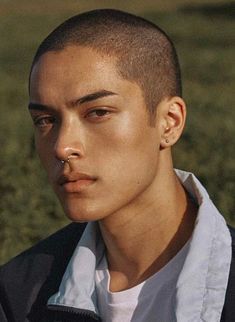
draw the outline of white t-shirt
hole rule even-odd
[[[96,288],[98,303],[99,314],[104,322],[172,322],[176,321],[175,314],[175,301],[176,283],[184,263],[189,247],[189,242],[187,242],[185,246],[178,252],[176,256],[172,259],[159,271],[142,283],[132,288],[119,292],[110,292],[109,289],[110,278],[106,258],[103,257],[96,270]]]

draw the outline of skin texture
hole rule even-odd
[[[98,220],[106,247],[111,279],[110,289],[115,292],[135,285],[161,268],[174,256],[190,237],[193,227],[196,211],[174,173],[170,147],[179,139],[184,126],[186,111],[184,101],[180,97],[164,98],[157,107],[157,114],[154,126],[150,126],[149,119],[142,92],[137,84],[123,79],[117,72],[114,57],[103,56],[88,48],[75,46],[70,46],[61,51],[45,53],[33,67],[30,83],[30,112],[35,125],[35,139],[38,152],[49,179],[68,217],[74,221],[87,221]],[[63,163],[59,160],[66,160],[69,156],[69,162]],[[144,253],[138,250],[144,247]]]

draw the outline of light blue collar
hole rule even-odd
[[[78,244],[68,265],[60,285],[58,292],[48,299],[48,305],[60,305],[89,310],[98,314],[97,303],[95,291],[95,271],[96,267],[103,256],[105,247],[100,234],[98,224],[95,222],[90,222],[87,226]]]

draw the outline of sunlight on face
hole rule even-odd
[[[138,198],[150,187],[156,177],[160,144],[159,126],[149,127],[149,118],[140,88],[135,84],[121,78],[116,71],[114,58],[99,55],[91,49],[72,46],[58,52],[49,52],[43,55],[34,67],[32,73],[30,87],[30,109],[35,128],[36,146],[42,162],[47,172],[50,181],[61,202],[66,213],[72,220],[79,221],[100,219],[117,212],[128,204],[137,202]],[[68,156],[72,156],[71,162],[63,164],[58,160],[65,160]]]

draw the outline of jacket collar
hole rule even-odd
[[[177,321],[199,321],[211,321],[215,322],[220,321],[220,319],[224,303],[231,261],[231,236],[224,220],[210,199],[205,189],[193,174],[177,170],[176,172],[187,191],[197,200],[199,207],[195,227],[190,244],[190,248],[177,283],[176,308],[176,315]]]

